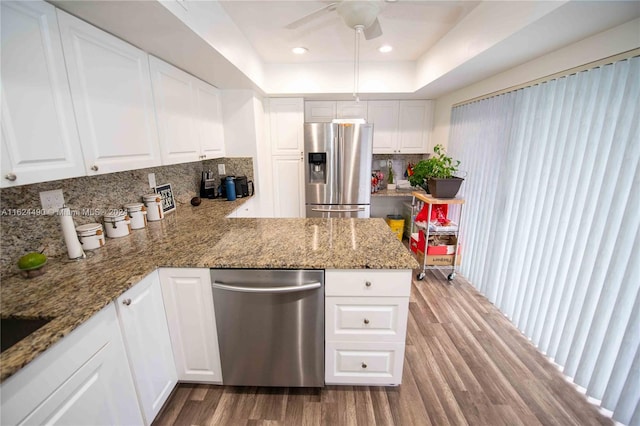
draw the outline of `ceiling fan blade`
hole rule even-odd
[[[382,35],[382,30],[378,19],[376,18],[374,22],[368,27],[364,29],[363,33],[366,40],[370,40],[378,37]]]
[[[326,12],[330,12],[336,9],[338,2],[334,2],[329,4],[294,21],[284,27],[291,30],[296,29],[305,24],[313,20],[322,15]]]

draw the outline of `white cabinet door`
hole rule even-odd
[[[12,424],[97,425],[142,425],[143,421],[138,404],[116,315],[114,304],[105,308],[45,352],[1,385],[2,408],[1,413],[1,424]]]
[[[399,101],[395,100],[389,101],[368,101],[368,122],[374,124],[373,143],[373,154],[392,154],[398,152],[399,133],[398,129],[399,123]]]
[[[337,101],[337,118],[342,119],[348,119],[352,118],[357,119],[367,119],[367,113],[368,101],[362,101],[358,102],[354,101]]]
[[[274,192],[274,211],[275,217],[304,217],[304,175],[303,162],[301,156],[295,157],[287,156],[289,157],[273,157],[272,165]]]
[[[398,151],[403,154],[410,153],[428,153],[429,136],[432,128],[433,105],[432,101],[420,100],[411,100],[409,101],[400,101],[399,123],[400,141],[399,139]]]
[[[194,88],[195,78],[181,70],[163,61],[151,56],[149,57],[153,90],[158,127],[162,164],[164,165],[196,161],[200,158],[200,146],[196,126],[196,114]]]
[[[195,79],[194,87],[196,110],[196,124],[200,148],[200,154],[202,159],[224,158],[225,152],[222,111],[219,90],[214,87],[199,80]]]
[[[2,127],[1,131],[2,157],[0,186],[4,187],[81,176],[85,171],[67,77],[55,8],[50,4],[38,1],[26,2],[1,1],[1,54]]]
[[[163,297],[175,361],[179,380],[186,381],[222,384],[222,378],[213,300],[210,278],[210,270],[203,268],[161,268],[159,271]]]
[[[336,118],[336,101],[305,101],[304,106],[305,111],[304,114],[305,122],[330,122]]]
[[[303,98],[271,98],[269,102],[270,130],[272,153],[274,155],[287,155],[300,156],[304,149],[303,132],[304,123],[303,112]]]
[[[58,9],[58,16],[71,92],[87,171],[89,175],[136,169],[160,165],[160,161],[147,54],[131,45]]]
[[[116,304],[119,319],[135,383],[140,404],[146,423],[150,425],[171,393],[177,382],[177,377],[160,285],[158,272],[154,271],[133,287],[118,298]]]

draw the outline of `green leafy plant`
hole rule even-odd
[[[454,177],[454,173],[458,172],[459,160],[454,160],[446,154],[444,147],[440,143],[434,147],[434,155],[430,156],[428,159],[419,161],[413,168],[413,175],[409,176],[409,181],[412,186],[419,186],[426,189],[426,181],[430,178],[449,178]]]

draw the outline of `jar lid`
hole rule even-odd
[[[90,224],[80,225],[76,227],[76,231],[79,236],[89,236],[96,235],[97,231],[102,231],[102,225],[98,223],[88,223]]]
[[[122,211],[115,211],[117,212],[107,213],[104,216],[105,223],[106,222],[114,222],[126,220],[126,213]]]
[[[153,193],[155,194],[147,194],[143,195],[143,200],[146,202],[154,202],[159,200],[157,199],[161,199],[161,196],[159,194]]]
[[[143,203],[131,203],[129,204],[125,204],[123,207],[127,210],[131,212],[140,211],[144,205]]]

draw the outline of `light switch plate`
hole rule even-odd
[[[55,189],[57,190],[43,191],[39,193],[41,202],[42,209],[46,212],[47,215],[53,215],[57,213],[59,209],[63,207],[65,203],[62,189]]]
[[[156,182],[155,173],[149,173],[148,176],[149,187],[155,189],[157,185],[156,186]]]
[[[225,164],[218,164],[218,174],[221,175],[226,175]]]

